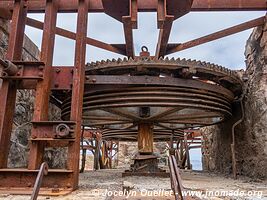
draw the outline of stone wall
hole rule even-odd
[[[267,67],[266,63],[267,59],[267,47],[266,43],[267,39],[267,24],[264,26],[255,28],[247,42],[245,54],[247,67],[245,72],[240,71],[240,74],[244,74],[243,102],[244,110],[244,121],[236,127],[235,132],[236,149],[237,173],[241,175],[249,176],[253,178],[267,178],[267,172],[266,168],[267,164],[267,84]],[[204,170],[215,171],[222,172],[228,174],[232,173],[232,159],[230,146],[232,142],[232,137],[231,128],[234,122],[241,118],[241,107],[240,103],[235,103],[233,106],[233,118],[220,125],[203,128],[204,137],[206,140],[205,144],[208,148],[203,150],[203,162]]]
[[[130,166],[133,162],[132,158],[138,153],[138,147],[137,142],[119,142],[118,167],[121,168],[129,168]],[[166,142],[154,142],[153,150],[155,155],[156,155],[160,158],[159,160],[159,164],[164,165],[168,164],[167,163],[168,155],[168,150],[166,144]]]
[[[30,135],[32,116],[34,109],[34,98],[35,94],[34,90],[18,90],[16,100],[16,105],[13,123],[13,129],[11,139],[11,144],[8,162],[8,167],[13,168],[20,168],[27,167],[28,156],[29,148],[29,144],[28,140]],[[61,168],[65,166],[65,162],[66,158],[65,150],[48,148],[47,147],[44,159],[48,162],[50,168]],[[25,35],[23,45],[22,60],[27,61],[38,61],[40,52],[37,46]],[[8,46],[9,26],[9,22],[0,18],[0,58],[6,59],[5,58]],[[50,111],[49,115],[51,120],[60,120],[60,111],[55,105],[50,105]]]

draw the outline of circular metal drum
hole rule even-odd
[[[206,126],[219,123],[231,116],[231,102],[238,96],[241,89],[241,82],[236,73],[226,68],[208,63],[197,61],[174,59],[154,59],[148,56],[143,56],[133,59],[115,60],[111,60],[88,64],[86,70],[86,81],[83,106],[83,124],[89,127],[99,128],[103,130],[103,138],[109,140],[123,140],[132,141],[137,140],[137,134],[138,124],[143,123],[147,123],[153,126],[154,141],[162,141],[169,140],[171,134],[177,138],[183,135],[183,130],[185,129]],[[64,101],[62,109],[62,118],[67,119],[70,114],[71,99],[69,98]]]

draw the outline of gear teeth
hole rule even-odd
[[[147,57],[146,60],[146,62],[148,62],[152,61],[151,57]]]
[[[198,60],[197,63],[197,65],[201,65],[202,63],[202,62]]]
[[[186,59],[184,57],[181,61],[181,64],[186,64]]]
[[[213,70],[216,68],[216,65],[212,63],[210,66]]]
[[[158,61],[158,59],[155,55],[152,60],[156,62]]]
[[[198,62],[194,59],[193,61],[192,59],[192,63],[195,64]]]
[[[99,73],[104,73],[100,70],[108,66],[116,67],[120,67],[130,65],[135,65],[137,66],[143,62],[145,63],[149,63],[162,64],[164,67],[164,62],[166,66],[171,65],[176,65],[181,67],[192,68],[196,70],[197,72],[198,68],[206,69],[210,73],[215,72],[217,72],[223,76],[229,76],[233,78],[233,80],[237,80],[237,72],[233,70],[223,67],[223,66],[208,62],[197,60],[185,59],[170,57],[172,58],[166,57],[161,57],[146,57],[143,59],[139,57],[134,58],[130,57],[128,58],[126,57],[115,59],[110,60],[110,59],[98,61],[90,62],[86,64],[86,68],[89,68],[86,70],[92,70],[92,74],[96,73],[96,71],[99,71]]]

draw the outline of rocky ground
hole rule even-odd
[[[171,187],[169,178],[143,177],[121,177],[122,168],[115,170],[88,171],[80,175],[80,189],[66,196],[53,197],[41,196],[37,199],[43,200],[47,199],[54,200],[92,200],[135,199],[174,199],[174,197],[170,195]],[[233,199],[241,200],[245,199],[249,200],[260,199],[267,199],[267,181],[257,180],[251,180],[247,178],[239,178],[239,180],[233,180],[232,178],[219,175],[202,172],[183,171],[182,174],[183,185],[187,191],[194,192],[199,195],[201,191],[204,196],[195,199],[220,200],[235,200]],[[255,192],[253,196],[249,197],[240,196],[224,197],[223,192],[221,197],[218,193],[219,190],[234,194],[242,191],[246,194],[249,192]],[[6,194],[0,195],[0,200],[26,200],[31,198],[28,196],[17,196]],[[127,194],[120,196],[116,192],[122,191],[123,186],[124,187],[130,188],[129,197],[127,199]],[[205,197],[206,191],[215,194],[210,197]]]

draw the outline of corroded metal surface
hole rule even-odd
[[[183,137],[182,129],[206,126],[218,123],[230,117],[231,115],[231,103],[239,94],[241,87],[241,81],[235,72],[224,67],[204,62],[181,59],[158,59],[144,56],[134,59],[129,59],[110,60],[93,63],[88,64],[86,70],[86,83],[83,105],[83,124],[87,126],[103,129],[103,139],[137,140],[137,126],[142,122],[154,124],[154,138],[156,141],[169,140],[173,129],[175,138]],[[71,106],[70,101],[70,97],[63,102],[62,109],[62,118],[66,120],[69,116]],[[142,116],[140,112],[144,108],[148,109],[146,116]]]
[[[18,191],[24,191],[25,186],[29,187],[33,185],[37,170],[43,161],[44,150],[48,147],[68,147],[67,168],[51,171],[44,180],[43,186],[51,189],[56,185],[66,191],[70,191],[78,188],[78,181],[81,128],[82,123],[86,126],[94,127],[103,129],[103,139],[110,140],[137,140],[138,124],[148,122],[153,126],[153,141],[158,141],[183,138],[183,129],[203,126],[218,123],[231,116],[231,103],[239,94],[241,90],[241,83],[235,72],[219,66],[198,61],[167,59],[159,58],[171,52],[174,52],[201,44],[263,24],[263,18],[252,21],[182,44],[168,44],[173,21],[183,15],[191,11],[262,10],[266,10],[266,3],[261,0],[238,1],[240,0],[226,1],[217,0],[211,1],[203,0],[165,1],[161,0],[137,1],[122,1],[90,0],[78,0],[74,1],[64,0],[34,0],[30,1],[22,0],[5,0],[0,2],[0,17],[7,19],[12,19],[10,29],[8,50],[6,59],[15,64],[6,72],[2,69],[7,65],[2,61],[1,74],[3,80],[0,89],[0,188],[23,188]],[[7,169],[7,161],[8,157],[17,89],[34,89],[36,97],[33,118],[33,125],[30,142],[30,154],[28,162],[28,169]],[[134,50],[133,29],[138,28],[137,13],[141,12],[157,12],[157,19],[159,34],[155,56],[149,57],[146,53],[141,57],[135,57]],[[87,21],[88,13],[103,12],[123,23],[125,44],[110,44],[87,37]],[[25,25],[31,26],[43,30],[40,62],[28,62],[21,59]],[[60,35],[76,41],[74,67],[56,67],[52,65],[55,35]],[[103,61],[89,64],[85,67],[86,44],[134,58]],[[73,32],[57,27],[57,14],[61,12],[71,12],[78,13],[76,31]],[[64,121],[58,122],[53,121],[48,122],[48,109],[50,101],[63,108],[62,115]],[[27,13],[45,13],[44,23],[27,17]],[[71,130],[69,134],[63,130],[56,131],[55,127],[61,123],[70,126]],[[61,135],[62,131],[64,137],[55,137]]]

